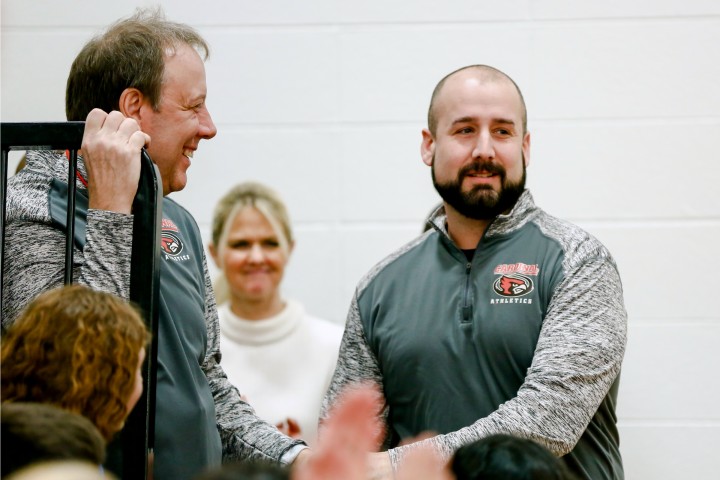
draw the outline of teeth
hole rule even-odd
[[[190,159],[194,157],[193,156],[194,152],[191,150],[187,149],[183,151],[183,155]]]

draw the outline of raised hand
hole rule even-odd
[[[130,213],[133,199],[137,189],[140,172],[140,153],[143,146],[149,145],[150,137],[141,131],[137,122],[117,111],[107,113],[99,109],[93,109],[87,117],[81,150],[84,162],[88,171],[89,208],[113,211],[121,213]]]
[[[369,473],[368,452],[377,452],[384,432],[378,415],[383,404],[378,390],[368,385],[348,388],[335,405],[328,418],[322,425],[317,448],[307,460],[302,462],[293,470],[292,480],[366,480]]]

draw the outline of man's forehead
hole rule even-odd
[[[489,75],[482,72],[473,72],[461,71],[447,79],[435,102],[436,115],[441,116],[452,111],[452,116],[467,114],[457,112],[461,110],[470,111],[473,106],[479,104],[501,108],[506,107],[521,116],[522,105],[519,95],[511,81],[499,74]]]

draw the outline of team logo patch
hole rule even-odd
[[[518,297],[526,295],[534,290],[534,282],[529,276],[515,273],[511,274],[502,275],[493,282],[493,288],[496,293],[504,297]]]
[[[190,251],[184,251],[189,249],[192,250],[192,247],[185,248],[185,243],[181,240],[182,234],[176,224],[171,220],[163,218],[162,223],[161,247],[162,255],[165,260],[171,260],[175,262],[184,262],[190,260]]]
[[[178,235],[174,233],[167,231],[163,231],[161,241],[161,247],[164,253],[171,256],[178,256],[183,250],[183,244]]]

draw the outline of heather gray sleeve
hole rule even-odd
[[[320,422],[326,419],[338,397],[347,386],[362,383],[375,385],[382,394],[383,390],[382,376],[375,356],[368,345],[364,334],[359,307],[356,294],[350,307],[345,328],[340,347],[337,365],[328,390],[323,400],[320,415]],[[387,407],[382,410],[383,422],[386,426],[385,431],[389,434],[387,427]]]
[[[65,262],[65,233],[51,225],[49,218],[36,217],[32,220],[19,218],[9,219],[6,229],[3,301],[3,328],[7,327],[27,304],[41,292],[63,285]],[[129,298],[130,259],[132,247],[132,216],[99,210],[89,210],[87,216],[86,243],[82,251],[74,249],[74,281],[125,298]]]
[[[531,366],[517,396],[501,405],[496,411],[467,427],[414,444],[390,450],[390,455],[394,468],[409,449],[421,444],[432,444],[446,459],[461,445],[495,433],[506,433],[535,440],[559,456],[568,453],[576,444],[619,373],[626,342],[626,316],[620,279],[612,259],[606,255],[600,255],[568,269],[564,278],[555,291],[545,318]]]
[[[208,336],[208,343],[203,367],[215,402],[217,423],[223,446],[223,461],[258,459],[271,460],[279,463],[284,453],[295,445],[305,445],[302,441],[292,439],[280,433],[278,429],[257,417],[252,407],[240,398],[239,392],[229,381],[220,364],[221,358],[219,339],[219,322],[214,295],[204,253],[203,255],[206,294],[205,307],[205,318]]]

